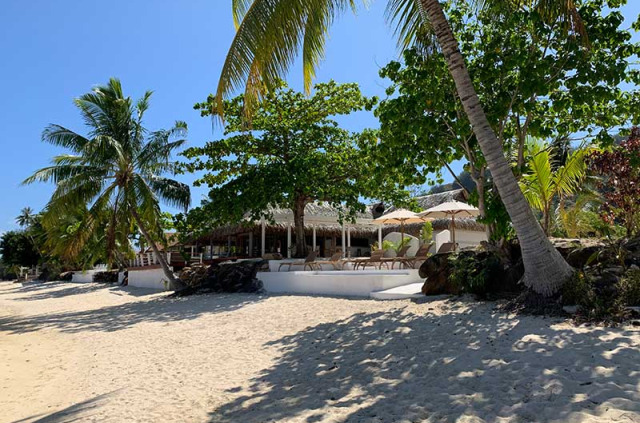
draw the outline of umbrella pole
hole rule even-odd
[[[401,247],[404,239],[404,221],[401,221],[401,245],[400,243]]]
[[[457,248],[456,247],[455,228],[455,214],[452,214],[452,226],[451,231],[452,235],[453,251],[455,252]]]

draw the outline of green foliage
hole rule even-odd
[[[2,264],[13,273],[15,267],[31,267],[37,265],[41,257],[33,242],[24,230],[22,231],[10,231],[3,233],[0,239],[0,255],[2,255]]]
[[[583,188],[583,184],[587,176],[587,165],[585,159],[594,149],[590,148],[580,148],[569,153],[563,164],[553,166],[559,160],[557,155],[550,145],[530,138],[525,147],[525,166],[520,182],[520,186],[525,197],[534,210],[540,211],[542,218],[542,227],[548,235],[551,227],[552,206],[558,199],[562,200],[580,192]],[[566,224],[570,223],[569,216],[565,216]],[[569,226],[570,230],[575,229]]]
[[[625,306],[640,306],[640,269],[635,268],[627,271],[618,284],[619,296],[621,303]]]
[[[578,2],[579,10],[589,33],[590,45],[588,49],[571,37],[566,37],[561,25],[550,22],[534,10],[525,8],[506,15],[491,6],[476,11],[465,1],[451,0],[443,5],[468,67],[490,123],[507,152],[515,155],[517,167],[523,166],[524,144],[527,136],[556,140],[565,139],[579,132],[596,144],[607,144],[613,140],[611,132],[638,120],[638,104],[640,96],[636,90],[626,91],[621,88],[621,81],[636,86],[640,76],[631,64],[640,47],[631,40],[631,34],[623,25],[623,17],[619,11],[622,2],[611,3],[600,0],[586,0]],[[403,62],[392,61],[380,71],[381,76],[392,81],[387,93],[389,97],[381,102],[375,113],[381,121],[380,142],[373,151],[384,168],[403,169],[401,184],[441,183],[443,164],[465,158],[469,164],[466,168],[479,189],[486,190],[491,186],[484,174],[485,163],[458,96],[443,55],[436,50],[415,48],[404,51]],[[495,204],[491,206],[480,198],[486,193],[480,192],[474,198],[484,214],[483,222],[504,235],[510,232],[510,227],[493,228],[509,219],[495,192]],[[436,175],[429,181],[428,174]]]
[[[426,244],[433,242],[433,227],[431,222],[430,221],[426,221],[421,230],[420,235],[422,242]]]
[[[582,271],[576,271],[571,278],[564,283],[562,290],[562,302],[566,305],[589,305],[594,301],[592,297],[594,296],[591,283]]]
[[[256,106],[261,95],[277,88],[279,79],[287,75],[297,55],[301,53],[305,91],[309,93],[316,68],[324,55],[329,29],[336,18],[348,10],[357,11],[359,2],[351,0],[241,0],[232,2],[232,12],[237,31],[227,54],[218,84],[215,105],[218,110],[222,110],[224,97],[240,89],[244,89],[247,107]],[[428,51],[436,48],[424,3],[413,0],[388,0],[386,15],[390,24],[394,27],[399,46],[403,49],[411,45],[417,45]],[[471,3],[497,7],[493,8],[494,16],[509,15],[518,10],[525,9],[547,22],[554,22],[563,33],[584,33],[583,21],[578,18],[573,1],[547,0],[534,0],[523,2],[496,0],[478,0]],[[447,16],[455,14],[458,10],[454,9]]]
[[[401,249],[407,246],[411,243],[411,238],[407,237],[406,237],[396,242],[398,243],[392,243],[392,248],[396,253],[396,254],[400,252]]]
[[[483,299],[490,292],[498,279],[501,269],[501,260],[493,254],[477,255],[472,252],[462,252],[450,255],[448,259],[450,268],[449,281],[457,286],[461,293],[471,293]]]
[[[633,295],[636,291],[637,287],[635,279],[622,279],[611,288],[606,291],[599,287],[592,278],[580,271],[576,271],[569,281],[565,282],[562,289],[562,303],[568,305],[578,305],[579,318],[590,321],[612,322],[617,322],[623,320],[625,315],[626,297],[627,293]]]
[[[393,249],[395,249],[395,245],[392,241],[388,240],[383,240],[382,245],[382,249],[386,251]],[[372,251],[375,251],[379,249],[378,242],[374,242],[371,246]]]
[[[193,185],[207,185],[210,189],[208,201],[202,204],[201,210],[189,212],[191,216],[179,218],[187,228],[197,226],[198,219],[215,224],[237,223],[248,217],[255,220],[272,218],[269,205],[293,210],[296,229],[296,244],[305,245],[299,238],[305,205],[317,201],[328,203],[342,211],[342,218],[353,220],[357,212],[366,210],[362,197],[383,199],[394,193],[371,181],[370,177],[376,170],[376,163],[365,156],[361,145],[376,142],[375,132],[366,130],[361,133],[354,133],[341,128],[333,117],[372,108],[377,99],[363,96],[357,84],[339,84],[332,82],[316,85],[314,93],[309,97],[287,88],[282,82],[275,91],[266,94],[249,123],[246,119],[242,95],[225,103],[225,138],[209,142],[203,147],[189,148],[182,154],[191,160],[183,165],[183,170],[189,172],[205,172]],[[211,95],[207,102],[195,105],[204,117],[216,112],[214,99]]]
[[[64,245],[59,248],[82,261],[78,254],[86,248],[105,249],[108,263],[121,262],[130,248],[129,238],[135,231],[134,221],[154,239],[163,239],[159,201],[185,209],[190,203],[189,187],[165,176],[175,170],[175,165],[171,160],[171,154],[186,142],[179,138],[186,134],[186,125],[179,121],[169,130],[148,131],[144,126],[143,117],[149,106],[151,92],[146,92],[138,102],[124,96],[119,79],[111,79],[107,85],[97,87],[74,101],[88,129],[86,137],[62,126],[53,124],[43,130],[42,141],[68,149],[70,153],[54,156],[51,166],[36,171],[25,183],[54,182],[55,190],[42,217],[43,226],[49,229],[49,243],[57,244],[56,233],[70,235],[58,238]]]
[[[560,202],[556,208],[554,222],[555,226],[554,231],[554,235],[559,237],[580,238],[595,236],[602,237],[608,235],[601,230],[610,225],[605,225],[600,216],[596,211],[601,201],[599,194],[584,188],[579,194],[575,196],[569,204],[564,201]]]

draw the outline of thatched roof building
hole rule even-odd
[[[340,248],[344,245],[351,246],[355,244],[361,247],[368,246],[379,237],[379,231],[385,234],[399,230],[399,226],[387,225],[381,228],[372,223],[373,219],[396,209],[392,207],[387,208],[381,203],[371,205],[364,211],[356,214],[355,223],[347,222],[343,225],[339,223],[340,218],[346,215],[346,210],[325,203],[315,202],[307,205],[305,209],[305,232],[308,238],[307,243],[311,239],[324,249],[325,242],[333,250]],[[238,224],[220,226],[193,240],[194,244],[204,246],[217,244],[223,246],[241,245],[244,251],[254,251],[264,239],[268,249],[276,245],[280,251],[291,244],[291,232],[293,224],[293,212],[289,209],[270,205],[267,211],[272,219],[261,221],[252,221],[247,217],[246,221]],[[460,189],[415,198],[421,209],[427,209],[449,201],[467,201],[466,191]],[[457,219],[455,225],[457,230],[477,231],[482,232],[486,229],[473,219]],[[451,219],[438,219],[431,222],[435,232],[451,228]],[[405,233],[419,235],[424,224],[405,225]],[[347,241],[345,241],[345,232],[348,232]],[[360,241],[351,243],[351,239]]]

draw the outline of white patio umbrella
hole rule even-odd
[[[420,213],[418,215],[427,218],[451,218],[452,223],[451,227],[452,241],[454,250],[456,249],[455,230],[455,217],[477,217],[479,214],[479,209],[470,205],[469,204],[457,201],[450,201],[428,209]]]
[[[372,221],[372,223],[377,224],[401,224],[401,242],[403,242],[404,236],[404,224],[407,223],[407,224],[424,222],[426,219],[418,214],[408,210],[404,209],[398,209]]]

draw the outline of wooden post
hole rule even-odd
[[[262,218],[261,221],[261,255],[264,256],[266,252],[266,227],[264,218]]]
[[[316,251],[316,229],[315,225],[312,225],[312,247],[313,251]]]
[[[346,257],[346,247],[345,249],[346,243],[346,235],[344,223],[342,225],[342,237],[341,241],[342,255],[343,258]]]
[[[291,246],[292,244],[292,238],[291,223],[289,222],[287,222],[287,258],[291,258],[292,252]]]
[[[351,228],[350,225],[347,229],[347,257],[351,258]]]
[[[382,249],[383,238],[382,235],[382,225],[378,225],[378,248],[381,249]]]

